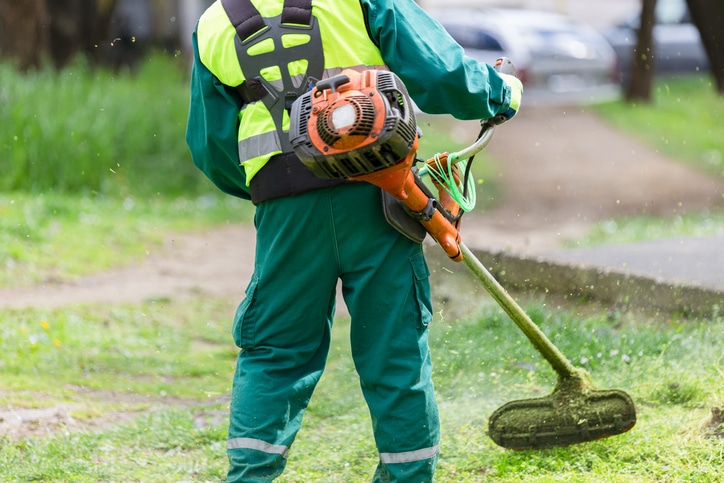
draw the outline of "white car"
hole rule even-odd
[[[554,12],[507,8],[457,8],[433,9],[429,11],[465,49],[466,54],[478,60],[493,64],[501,56],[511,58],[524,85],[524,102],[529,105],[542,104],[584,104],[606,101],[618,98],[621,92],[618,76],[616,54],[608,42],[598,31],[571,18]]]

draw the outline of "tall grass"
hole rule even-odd
[[[136,73],[92,68],[80,59],[59,73],[49,68],[21,74],[8,64],[0,64],[0,189],[36,192],[99,193],[115,195],[165,193],[197,193],[210,187],[192,163],[184,141],[189,96],[188,83],[184,80],[186,65],[169,56],[154,56],[143,63]]]

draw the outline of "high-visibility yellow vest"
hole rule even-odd
[[[360,2],[356,0],[313,0],[312,12],[319,26],[324,56],[324,70],[322,78],[334,76],[346,68],[385,68],[380,51],[369,38]],[[198,49],[201,62],[224,84],[233,87],[241,86],[247,79],[239,62],[235,42],[237,33],[221,3],[217,0],[200,18],[197,28]],[[289,118],[286,112],[280,130],[264,103],[260,100],[245,104],[239,114],[238,148],[240,161],[244,168],[248,185],[255,174],[275,155],[283,152],[282,146],[286,145],[278,136],[287,134],[289,127]],[[261,70],[261,76],[272,85],[281,80],[281,69],[288,69],[290,76],[305,76],[307,64],[303,61],[295,61],[286,66],[272,65]],[[263,18],[271,18],[281,15],[284,0],[251,0]],[[249,46],[248,54],[273,51],[275,47],[273,42],[260,42]],[[301,45],[309,40],[302,34],[284,36],[284,45]]]

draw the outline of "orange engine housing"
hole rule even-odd
[[[418,137],[417,128],[412,102],[402,81],[392,72],[372,69],[359,72],[347,69],[337,76],[318,82],[312,90],[294,101],[290,115],[290,139],[293,149],[304,165],[320,178],[345,179],[367,174],[396,165],[416,150]]]

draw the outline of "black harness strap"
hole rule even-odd
[[[253,34],[267,27],[267,25],[262,16],[250,0],[221,0],[222,5],[241,40],[245,40]],[[296,24],[309,26],[311,22],[312,10],[311,0],[285,0],[281,18],[281,22],[285,24]]]
[[[247,80],[236,88],[246,104],[262,100],[272,114],[280,135],[284,109],[288,110],[295,99],[308,90],[311,83],[321,78],[324,71],[324,61],[322,43],[318,25],[312,14],[312,0],[284,0],[281,16],[270,18],[264,18],[250,0],[221,0],[222,5],[237,33],[235,40],[237,55],[245,73]],[[286,68],[292,62],[300,59],[308,60],[308,65],[305,79],[300,85],[294,84]],[[262,69],[275,65],[280,66],[282,88],[275,88],[261,76]],[[304,33],[309,35],[309,43],[292,47],[282,47],[279,43],[283,35]],[[247,48],[267,39],[274,39],[278,46],[273,52],[250,55]],[[283,151],[291,151],[291,146],[282,139]]]
[[[285,0],[281,19],[282,23],[287,23],[305,25],[310,25],[311,21],[311,0]]]
[[[256,8],[251,2],[251,0],[221,0],[221,3],[237,33],[242,40],[247,38],[254,33],[266,27],[266,23]]]
[[[221,0],[221,4],[235,29],[238,37],[242,40],[246,39],[255,33],[267,28],[267,24],[259,12],[250,0]],[[245,82],[238,86],[236,88],[245,104],[249,104],[260,100],[266,95],[266,91],[258,81],[253,83]]]
[[[273,156],[265,166],[252,178],[249,186],[251,199],[254,204],[258,204],[264,201],[281,197],[298,195],[306,192],[324,188],[329,188],[344,184],[354,182],[341,179],[324,179],[316,177],[299,159],[295,153],[289,152]]]

